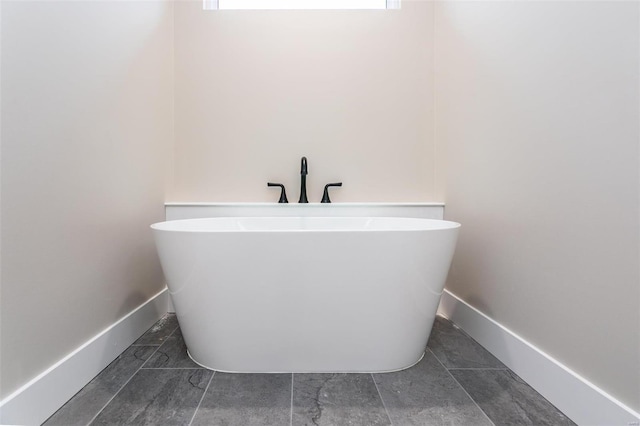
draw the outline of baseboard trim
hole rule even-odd
[[[442,297],[438,312],[452,321],[511,369],[571,419],[579,425],[619,425],[623,426],[640,425],[640,415],[630,408],[536,347],[450,292],[445,290]]]
[[[166,313],[168,305],[168,290],[164,289],[137,308],[98,334],[0,402],[0,425],[24,425],[41,424],[90,381]]]

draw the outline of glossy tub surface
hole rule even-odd
[[[161,222],[152,226],[160,259],[189,354],[195,362],[210,369],[232,372],[379,372],[403,369],[416,363],[423,355],[454,251],[459,224],[442,220],[374,217],[226,217]]]

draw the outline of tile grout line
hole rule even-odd
[[[95,420],[122,390],[132,379],[142,368],[147,361],[153,357],[158,350],[162,345],[159,345],[148,358],[144,362],[131,376],[118,390],[109,400],[92,418],[87,424],[87,426],[91,425]],[[166,338],[167,339],[173,335],[179,328],[179,324]]]
[[[377,384],[374,376],[373,373],[369,373],[375,386],[381,401],[386,414],[389,420],[391,426],[395,426],[394,425],[389,412],[384,401],[384,399],[381,393]]]
[[[157,322],[139,338],[133,343],[129,346],[161,346],[164,342],[158,344],[154,343],[139,343],[137,342],[148,333],[161,321],[166,318],[170,317],[172,315],[169,313],[167,313]],[[177,327],[179,328],[179,323]],[[174,330],[171,334],[173,334]]]
[[[485,370],[500,371],[509,370],[508,367],[500,368],[479,368],[456,367],[453,367],[449,368],[446,369],[450,370]]]
[[[447,367],[443,364],[431,350],[430,348],[427,348],[429,351],[440,364],[446,371],[447,373],[464,392],[474,404],[484,415],[490,423],[491,425],[496,426],[495,424],[478,404],[471,396],[467,391],[458,381],[451,373]]]
[[[507,366],[490,352],[482,345],[478,342],[455,323],[448,318],[442,315],[437,314],[451,324],[456,331],[460,332],[463,336],[467,338],[497,361],[501,365],[504,367],[496,367],[478,368],[476,369],[498,370],[510,370]],[[443,361],[439,359],[436,353],[431,350],[427,343],[427,347],[436,358],[444,365]],[[452,368],[444,367],[448,370],[457,369],[474,369],[476,368]],[[434,323],[435,326],[435,320]]]
[[[207,370],[209,369],[200,366],[196,366],[194,367],[143,367],[140,369],[149,370]]]
[[[450,319],[446,317],[443,316],[446,320],[450,322],[456,330],[460,332],[465,336],[476,344],[480,347],[499,362],[500,364],[504,365],[504,368],[503,368],[498,367],[494,369],[505,369],[510,370],[507,366],[492,353],[475,339],[471,336],[463,329],[455,323]]]
[[[291,395],[290,414],[290,426],[293,426],[293,401],[294,381],[294,374],[292,371],[291,376]]]
[[[205,397],[212,382],[214,375],[215,377],[216,371],[214,370],[203,393],[195,410],[187,426],[191,426],[193,422],[201,405],[201,404]]]

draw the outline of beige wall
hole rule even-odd
[[[147,224],[163,218],[162,201],[172,201],[274,201],[278,193],[265,187],[267,179],[286,183],[291,202],[298,199],[299,156],[309,156],[309,198],[318,201],[323,183],[340,179],[346,184],[331,197],[336,201],[438,201],[446,194],[446,217],[464,223],[448,289],[639,411],[639,309],[638,2],[404,2],[401,11],[202,12],[200,2],[1,2],[2,62],[1,201],[0,399],[149,298],[163,286]],[[174,84],[176,129],[173,136]]]
[[[155,2],[2,2],[2,64],[1,227],[2,231],[1,300],[1,399],[163,289],[163,281],[148,225],[164,218],[165,177],[172,139],[172,4]]]
[[[640,410],[639,143],[639,2],[443,2],[436,6],[436,104],[439,165],[446,180],[446,217],[464,224],[447,288],[637,411]]]
[[[174,182],[169,201],[235,201],[270,202],[278,199],[277,190],[265,187],[268,180],[286,183],[290,201],[297,201],[299,194],[300,157],[306,155],[309,161],[308,191],[310,201],[319,203],[325,182],[344,181],[344,187],[333,192],[333,201],[435,201],[433,119],[433,2],[406,2],[400,11],[202,11],[202,1],[177,2],[175,11],[176,141]]]

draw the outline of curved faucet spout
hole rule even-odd
[[[303,156],[301,160],[301,184],[300,197],[298,202],[301,203],[308,203],[307,195],[306,190],[306,175],[308,174],[307,167],[307,158]]]

